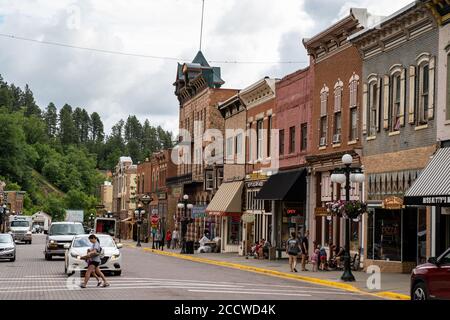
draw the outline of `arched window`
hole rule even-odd
[[[416,114],[416,125],[424,125],[428,123],[428,121],[434,117],[434,78],[435,58],[428,53],[422,53],[416,58],[417,64],[417,70],[416,75],[417,79],[416,98],[417,107]]]
[[[349,141],[356,141],[358,138],[358,94],[359,80],[359,76],[354,72],[349,81],[350,99],[350,122]]]
[[[404,126],[405,92],[406,89],[405,86],[406,69],[401,65],[393,65],[390,70],[390,76],[385,79],[385,103],[384,108],[385,122],[384,127],[391,132],[396,132],[400,131],[401,126]]]
[[[333,129],[334,127],[333,138],[333,144],[338,144],[341,142],[342,128],[342,113],[341,111],[342,103],[343,83],[339,78],[334,87],[334,124]]]
[[[327,115],[328,102],[329,88],[324,84],[323,88],[322,88],[320,93],[321,103],[321,111],[319,125],[319,147],[323,147],[327,145],[327,133],[328,129],[327,120],[328,120]]]
[[[365,101],[367,101],[367,110],[364,111],[367,116],[368,132],[368,137],[375,137],[379,129],[379,121],[380,99],[380,91],[381,81],[377,75],[373,75],[368,78],[367,91],[365,97]]]

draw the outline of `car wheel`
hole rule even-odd
[[[16,258],[15,255],[14,257],[10,259],[10,262],[15,262]]]
[[[427,300],[429,299],[428,291],[426,286],[425,283],[421,282],[418,282],[414,287],[412,294],[412,300],[416,301]]]
[[[50,261],[52,260],[52,256],[48,254],[45,254],[45,260]]]

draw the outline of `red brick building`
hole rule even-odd
[[[206,213],[207,206],[223,181],[223,144],[219,136],[224,137],[224,120],[217,107],[218,103],[226,100],[237,93],[237,90],[220,88],[225,83],[221,78],[220,68],[210,66],[200,50],[192,62],[193,63],[178,64],[177,75],[175,83],[175,93],[180,103],[179,116],[180,142],[174,150],[174,155],[178,162],[177,176],[167,180],[173,197],[180,200],[184,194],[189,195],[189,202],[194,205],[194,209],[189,213],[195,220],[189,233],[194,235],[195,241],[200,238],[204,229],[208,229],[212,238],[220,234],[220,221],[216,216],[209,217]],[[204,134],[212,130],[217,130],[210,136]]]
[[[331,244],[344,245],[344,220],[336,217],[329,217],[325,209],[326,203],[334,200],[345,199],[344,189],[331,183],[331,172],[335,169],[343,166],[341,159],[344,154],[348,153],[353,156],[355,166],[361,165],[361,111],[362,91],[360,80],[362,73],[362,60],[358,51],[349,41],[350,36],[362,30],[369,17],[366,9],[351,9],[350,14],[325,30],[311,38],[304,40],[304,44],[311,58],[314,71],[312,128],[312,144],[307,159],[311,169],[309,207],[311,217],[309,225],[311,232],[311,240],[315,240],[318,244],[327,245]],[[361,243],[361,227],[359,223],[353,223],[352,228],[352,249],[356,250]],[[359,199],[361,186],[355,182],[352,186],[351,199]]]

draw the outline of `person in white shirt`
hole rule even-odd
[[[175,249],[178,248],[179,237],[179,233],[178,229],[174,229],[173,233],[172,234],[172,241],[173,247],[171,248]]]

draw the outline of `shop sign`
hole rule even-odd
[[[203,218],[207,217],[206,210],[206,206],[202,205],[194,205],[193,209],[192,210],[192,218]]]
[[[265,181],[266,180],[254,180],[256,181],[251,181],[246,183],[247,188],[255,188],[262,187],[264,185]]]
[[[394,196],[386,198],[383,202],[383,207],[384,209],[393,210],[398,210],[403,208],[403,199]]]
[[[158,199],[161,200],[166,200],[167,198],[167,194],[165,193],[158,193]]]
[[[285,211],[288,216],[298,216],[303,215],[303,210],[300,208],[286,208]]]
[[[244,213],[241,218],[244,223],[251,223],[255,221],[255,215],[250,213]]]
[[[324,216],[328,216],[331,214],[327,211],[329,210],[325,207],[316,207],[315,210],[315,216],[319,217]]]
[[[448,197],[444,196],[442,197],[424,197],[422,202],[426,205],[429,204],[433,204],[431,205],[438,204],[450,204],[450,196]]]

